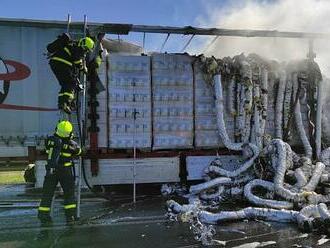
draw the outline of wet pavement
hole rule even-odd
[[[121,194],[114,193],[110,194],[111,201],[93,197],[90,193],[84,193],[81,208],[81,220],[73,228],[65,225],[61,198],[57,199],[54,205],[53,226],[41,228],[36,217],[37,212],[36,208],[40,194],[35,192],[25,191],[25,185],[15,186],[16,187],[5,186],[0,188],[1,203],[0,208],[0,248],[37,247],[139,247],[202,247],[199,242],[195,241],[192,233],[187,224],[181,223],[170,223],[164,218],[165,211],[164,207],[166,200],[157,194],[159,187],[155,187],[151,194],[139,194],[136,205],[131,204],[132,197],[127,190],[121,190]],[[303,234],[293,225],[259,221],[244,221],[223,224],[217,227],[217,233],[214,238],[229,247],[330,247],[330,242],[326,237],[319,234]]]

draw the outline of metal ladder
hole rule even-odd
[[[79,100],[77,104],[78,114],[74,111],[69,115],[69,119],[73,126],[76,131],[76,137],[78,137],[81,147],[85,147],[86,131],[86,76],[84,73],[80,78],[80,80],[83,85],[83,90],[76,93]],[[82,167],[84,162],[82,157],[80,156],[77,168],[75,178],[75,192],[77,203],[77,218],[80,218],[81,194],[82,176]],[[88,16],[84,15],[84,24],[82,33],[74,33],[75,36],[86,37],[87,25],[87,17]],[[72,15],[68,14],[67,25],[67,33],[73,34],[70,32],[71,16]],[[86,63],[85,58],[82,63]]]
[[[80,112],[80,132],[82,140],[80,142],[82,147],[84,147],[87,134],[86,133],[87,128],[86,107],[86,90],[87,86],[86,81],[86,74],[83,74],[81,80],[81,81],[83,85],[83,90],[77,94],[80,94],[80,104],[79,108]],[[80,157],[79,161],[78,172],[77,194],[77,217],[80,218],[81,193],[81,185],[82,167],[84,164],[83,157]],[[87,17],[88,16],[84,15],[84,19],[83,36],[86,37],[87,27]],[[83,60],[84,66],[85,68],[86,66],[86,59]]]

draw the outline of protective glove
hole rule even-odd
[[[82,73],[87,74],[88,72],[88,70],[86,66],[85,65],[81,65],[81,67],[79,69]]]
[[[82,147],[81,149],[81,153],[80,156],[86,155],[86,154],[88,150],[86,147]]]
[[[100,43],[102,41],[105,36],[105,33],[101,33],[103,32],[97,34],[97,39]]]
[[[83,90],[84,88],[83,84],[81,83],[78,77],[76,77],[75,86],[76,86],[76,90],[79,91]]]
[[[81,84],[77,84],[77,85],[76,87],[77,91],[82,91],[84,88],[85,87]]]

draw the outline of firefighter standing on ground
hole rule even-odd
[[[50,213],[53,195],[59,181],[64,192],[64,209],[67,223],[73,223],[76,217],[76,204],[74,192],[75,181],[73,157],[81,155],[82,151],[78,144],[73,139],[73,125],[68,121],[60,121],[57,125],[54,135],[49,137],[46,141],[46,151],[48,154],[48,158],[46,168],[46,173],[43,186],[43,196],[38,211],[38,217],[42,224],[51,224],[51,218]]]
[[[79,88],[78,74],[79,70],[87,73],[87,69],[84,66],[83,60],[86,54],[94,49],[94,42],[91,38],[87,37],[80,39],[78,43],[71,40],[69,34],[62,34],[58,39],[53,42],[47,45],[47,49],[50,54],[50,59],[49,63],[52,70],[55,75],[61,86],[61,89],[58,95],[58,107],[62,110],[71,115],[71,112],[74,107],[75,90]]]

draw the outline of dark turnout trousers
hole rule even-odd
[[[75,96],[76,86],[77,82],[76,81],[77,79],[74,72],[74,68],[73,67],[57,61],[50,60],[49,64],[61,87],[61,88],[58,95],[58,106],[61,110],[66,103],[69,107],[73,104]]]
[[[41,202],[38,211],[39,209],[38,215],[39,219],[43,222],[47,222],[51,220],[50,215],[52,200],[58,181],[63,189],[64,195],[64,204],[65,214],[68,222],[76,217],[76,210],[75,193],[74,188],[75,190],[74,166],[72,162],[71,165],[64,166],[64,164],[58,166],[53,172],[48,168],[46,174],[44,181],[43,188],[43,194]]]

